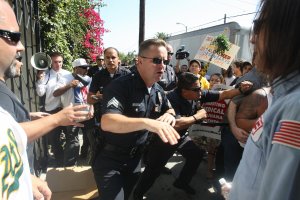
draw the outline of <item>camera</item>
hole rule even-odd
[[[190,53],[189,52],[185,50],[185,46],[183,44],[180,49],[177,50],[175,55],[176,59],[180,59],[178,60],[184,59],[189,57]]]

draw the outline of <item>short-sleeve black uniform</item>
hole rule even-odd
[[[130,70],[127,69],[121,66],[120,66],[112,77],[107,69],[103,69],[98,72],[93,76],[91,84],[89,90],[89,92],[91,92],[95,94],[99,91],[102,95],[105,87],[114,79],[118,78],[122,76],[130,73]],[[100,102],[95,104],[95,115],[96,119],[99,119],[101,116],[101,100]]]
[[[148,89],[138,73],[139,72],[135,72],[119,78],[111,82],[104,90],[104,94],[102,112],[103,114],[108,113],[116,113],[124,115],[128,117],[135,117],[150,118],[154,119],[162,115],[166,111],[171,108],[171,106],[162,88],[156,83],[151,87],[150,95]],[[139,131],[134,132],[127,134],[116,134],[108,132],[103,132],[104,137],[106,142],[111,144],[118,145],[124,147],[131,147],[145,143],[149,131],[143,130]]]

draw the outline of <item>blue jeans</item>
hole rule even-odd
[[[227,126],[223,128],[221,135],[221,145],[223,146],[224,154],[224,168],[225,178],[226,180],[231,182],[232,181],[240,161],[241,160],[244,148],[242,148],[238,142],[238,141],[234,136],[229,127],[228,128]]]

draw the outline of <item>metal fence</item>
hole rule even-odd
[[[38,111],[38,103],[39,99],[36,93],[35,88],[35,76],[36,72],[34,68],[31,67],[30,63],[30,59],[33,54],[41,50],[40,39],[39,15],[38,4],[38,0],[15,0],[10,2],[15,12],[17,21],[20,27],[20,31],[22,34],[22,42],[26,50],[22,54],[23,59],[22,60],[23,64],[22,71],[22,75],[18,78],[8,80],[7,83],[13,92],[17,95],[24,106],[30,111]]]

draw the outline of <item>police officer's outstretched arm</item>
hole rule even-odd
[[[147,130],[154,133],[158,134],[160,137],[164,142],[168,142],[173,145],[173,144],[177,144],[177,141],[180,137],[176,130],[172,127],[169,123],[152,119],[146,118],[136,118],[128,117],[124,115],[115,113],[107,113],[109,114],[104,114],[101,119],[101,127],[104,131],[108,131],[113,133],[122,134],[130,133],[136,131],[143,130]]]

